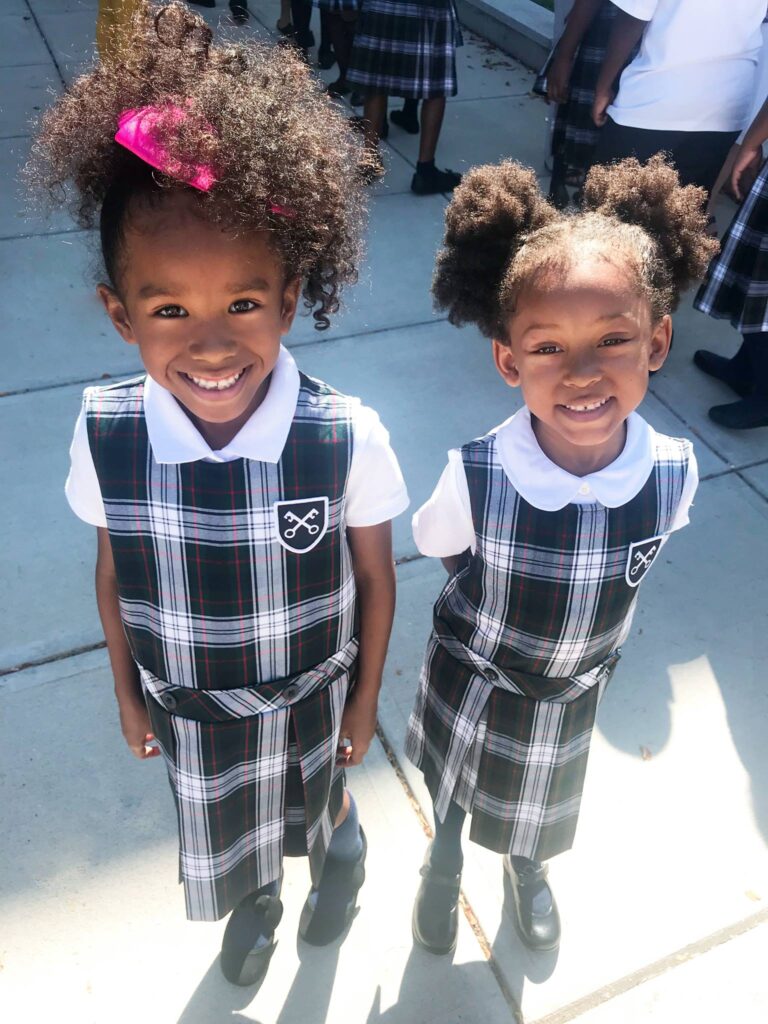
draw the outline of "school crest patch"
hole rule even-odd
[[[328,526],[328,497],[322,497],[275,502],[273,508],[276,522],[277,536],[280,544],[288,550],[300,554],[307,552],[315,547],[326,533]]]
[[[625,574],[626,581],[631,588],[638,586],[659,554],[663,543],[663,535],[634,543],[630,547]]]

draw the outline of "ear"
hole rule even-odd
[[[136,344],[137,340],[131,326],[126,307],[114,289],[105,283],[99,283],[97,287],[97,293],[111,321],[123,340],[130,344]]]
[[[282,304],[281,319],[281,334],[287,334],[290,330],[297,311],[301,284],[301,278],[297,276],[288,281],[284,288]]]
[[[495,339],[492,342],[493,357],[496,367],[499,373],[508,385],[512,387],[516,387],[520,385],[520,376],[516,361],[510,345],[506,342]]]
[[[670,315],[664,315],[652,329],[650,345],[649,366],[649,371],[656,371],[662,367],[669,353],[672,339],[672,320]]]

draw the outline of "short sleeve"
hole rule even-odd
[[[390,444],[388,432],[382,424],[374,410],[362,405],[357,408],[353,426],[353,452],[346,493],[346,524],[351,528],[373,526],[390,520],[408,508],[409,498],[397,458]]]
[[[449,453],[449,460],[430,499],[413,515],[412,526],[414,539],[419,551],[426,556],[443,558],[460,554],[469,548],[474,552],[476,544],[468,487],[461,452],[452,449]]]
[[[622,11],[634,18],[644,21],[651,21],[659,5],[660,0],[612,0],[613,4]]]
[[[689,524],[689,513],[699,482],[698,468],[695,456],[691,450],[686,478],[680,502],[669,532],[674,532]]]
[[[65,486],[65,493],[70,506],[77,516],[88,524],[98,527],[107,527],[107,522],[101,492],[88,440],[85,411],[83,407],[78,417],[70,450],[70,470]]]

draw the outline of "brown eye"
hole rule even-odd
[[[247,299],[240,299],[242,300],[237,300],[230,305],[229,310],[230,313],[245,313],[253,311],[255,309],[259,308],[257,304],[253,300]]]
[[[180,305],[168,305],[161,308],[154,313],[154,315],[163,318],[177,318],[186,317],[188,314]]]

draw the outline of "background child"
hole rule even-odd
[[[598,76],[605,57],[608,39],[616,8],[609,0],[576,0],[566,22],[565,29],[556,46],[546,73],[547,99],[558,104],[552,140],[553,170],[548,198],[561,209],[570,202],[567,185],[580,187],[588,170],[592,165],[600,130],[592,119],[592,108]]]
[[[712,262],[694,304],[697,309],[715,318],[728,320],[743,337],[739,350],[731,359],[706,350],[697,350],[693,360],[699,368],[727,384],[741,397],[739,401],[713,407],[708,414],[717,424],[733,429],[752,429],[768,425],[768,291],[765,286],[768,274],[768,162],[764,165],[748,192],[743,182],[748,172],[762,157],[762,146],[768,137],[768,101],[758,113],[744,137],[731,174],[732,191],[743,203],[723,239],[721,252]]]
[[[97,291],[122,339],[136,346],[148,375],[127,382],[87,389],[73,440],[67,495],[76,514],[98,527],[97,598],[113,670],[124,739],[138,758],[164,754],[178,811],[181,871],[189,919],[214,921],[234,910],[223,937],[222,970],[231,981],[245,985],[263,977],[274,945],[283,855],[309,854],[312,884],[299,931],[310,943],[325,944],[345,931],[364,877],[365,842],[342,770],[362,760],[375,730],[377,696],[393,611],[394,581],[389,520],[408,504],[404,485],[385,430],[372,410],[301,373],[282,343],[302,298],[321,329],[338,307],[341,288],[356,277],[362,216],[358,163],[362,149],[296,57],[280,48],[213,46],[205,22],[178,2],[159,9],[142,8],[123,65],[102,64],[78,80],[44,117],[31,176],[55,195],[69,182],[81,224],[98,221],[107,280]]]
[[[534,173],[512,162],[471,170],[448,206],[445,245],[438,257],[434,288],[436,302],[454,324],[475,323],[491,341],[495,366],[508,385],[522,388],[525,406],[505,423],[451,454],[432,498],[414,516],[414,536],[421,553],[442,558],[451,575],[438,600],[405,751],[423,772],[434,803],[435,838],[427,854],[413,916],[414,938],[433,952],[448,952],[456,941],[462,822],[471,813],[470,839],[505,856],[519,932],[531,949],[553,949],[559,942],[559,918],[541,861],[572,846],[596,708],[630,628],[638,587],[671,532],[685,525],[698,478],[691,443],[657,434],[635,411],[646,393],[649,375],[663,365],[671,340],[671,313],[684,286],[700,275],[716,243],[707,237],[702,190],[680,187],[676,173],[657,157],[644,167],[634,160],[589,172],[584,188],[583,213],[561,215],[543,199]]]
[[[375,153],[385,125],[388,96],[393,95],[417,101],[422,99],[418,163],[411,185],[411,190],[420,195],[450,192],[461,181],[461,175],[448,169],[440,170],[435,166],[435,156],[445,111],[447,97],[457,93],[455,50],[461,43],[461,32],[452,0],[434,0],[421,4],[403,4],[395,0],[362,0],[347,79],[365,91],[364,116],[368,146]],[[395,123],[411,126],[416,114],[414,108],[405,108]]]

